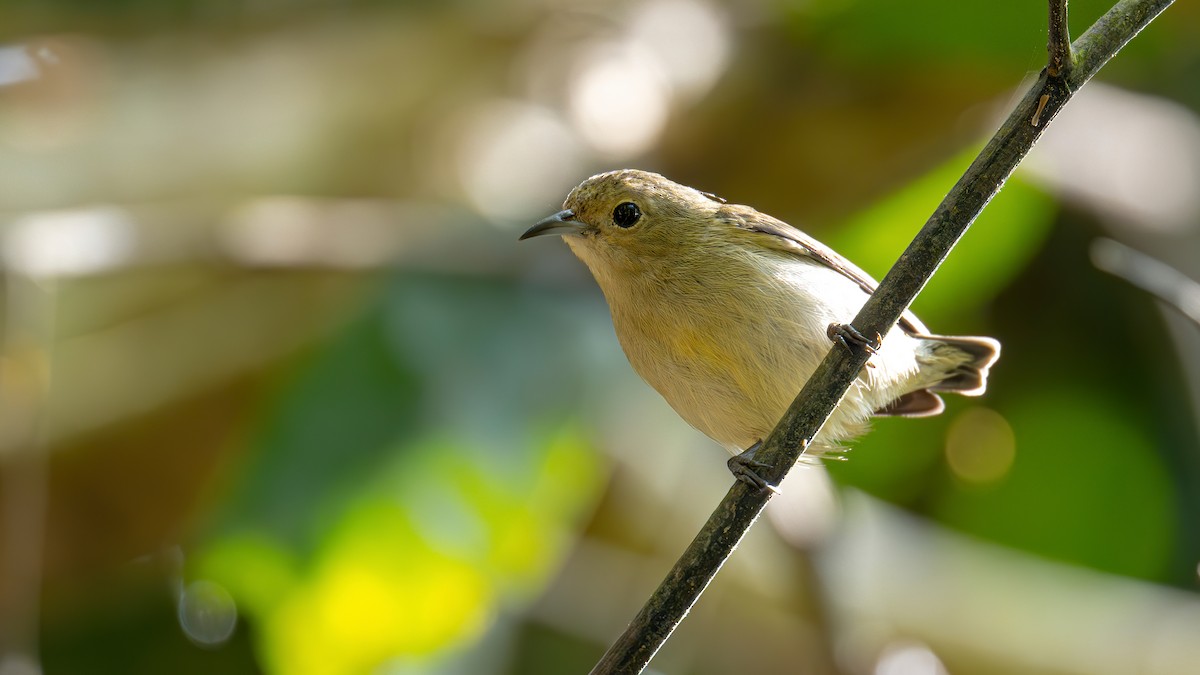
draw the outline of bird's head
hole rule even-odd
[[[561,235],[598,278],[610,274],[635,274],[648,272],[661,265],[675,265],[688,261],[689,253],[723,239],[717,231],[727,226],[715,217],[724,202],[717,197],[671,181],[655,173],[631,169],[601,173],[586,180],[570,192],[560,212],[540,221],[522,235],[520,239],[552,234]]]

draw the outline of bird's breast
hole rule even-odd
[[[828,348],[828,340],[812,321],[806,320],[802,297],[788,298],[785,312],[779,309],[778,289],[747,284],[682,298],[669,287],[641,297],[609,297],[616,333],[632,366],[686,421],[725,446],[745,448],[771,428]]]

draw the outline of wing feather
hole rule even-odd
[[[806,257],[838,272],[855,283],[868,295],[874,292],[878,284],[871,276],[844,257],[812,237],[784,222],[743,205],[725,205],[718,210],[718,217],[741,229],[769,235],[766,241],[777,250]],[[928,330],[911,311],[906,310],[897,324],[908,334],[916,336],[928,335]]]

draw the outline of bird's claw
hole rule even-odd
[[[754,455],[763,443],[759,441],[743,452],[730,458],[727,462],[727,466],[736,479],[758,490],[769,490],[778,494],[778,489],[769,483],[754,470],[768,468],[772,465],[754,459]]]
[[[876,332],[874,339],[869,339],[850,323],[830,323],[827,329],[827,336],[832,340],[842,345],[851,355],[855,352],[851,344],[861,347],[872,355],[876,355],[881,345],[882,337]]]

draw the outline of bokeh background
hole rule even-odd
[[[0,246],[3,274],[0,380],[0,673],[7,675],[210,673],[295,675],[584,673],[633,615],[730,485],[723,451],[679,420],[624,362],[597,287],[559,241],[515,239],[590,173],[627,166],[650,169],[798,224],[881,276],[1044,62],[1045,4],[858,0],[629,1],[11,0],[0,5]],[[1129,259],[1109,238],[1200,280],[1200,10],[1183,2],[1146,30],[1078,95],[914,305],[937,332],[996,335],[1005,345],[986,398],[953,400],[940,418],[882,421],[838,463],[798,470],[652,666],[666,674],[1191,673],[1200,665],[1200,327],[1123,280],[1099,270]],[[1108,7],[1105,0],[1071,2],[1076,35]],[[1144,262],[1132,268],[1164,279],[1195,308],[1200,290]]]

